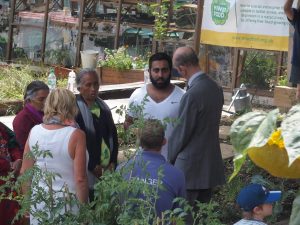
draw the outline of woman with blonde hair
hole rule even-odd
[[[43,171],[60,174],[52,182],[52,189],[59,192],[62,188],[67,186],[69,192],[76,194],[77,199],[82,203],[86,203],[88,199],[87,162],[87,156],[85,136],[84,132],[71,126],[77,113],[77,110],[75,96],[69,90],[63,89],[56,89],[51,92],[46,99],[44,111],[43,123],[32,128],[25,146],[22,169],[21,167],[21,174],[36,165]],[[34,159],[26,157],[26,153],[33,152],[36,145],[39,153],[48,152],[52,155],[43,159],[42,154],[37,154]],[[41,181],[37,186],[47,189],[47,185]],[[31,214],[31,224],[37,224],[37,222]],[[36,206],[41,209],[46,205],[41,204]]]

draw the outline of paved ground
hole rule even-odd
[[[123,116],[121,116],[115,111],[118,109],[123,105],[123,106],[127,106],[128,104],[128,100],[130,99],[116,99],[114,100],[105,100],[105,101],[112,110],[112,112],[113,118],[116,124],[121,123],[123,123],[125,118],[123,114]],[[12,123],[15,116],[2,116],[1,118],[0,116],[0,121],[12,129]]]
[[[114,121],[116,124],[123,123],[125,118],[124,113],[121,115],[116,112],[120,107],[127,107],[129,99],[127,98],[123,98],[125,99],[121,99],[105,100],[105,101],[108,105],[112,111],[112,113]],[[0,116],[0,121],[9,127],[12,128],[12,122],[15,116],[2,116],[1,118]],[[221,114],[227,116],[231,114],[227,112],[224,112]],[[228,109],[228,105],[224,105],[223,109]],[[235,109],[231,108],[231,112],[235,112],[233,110]]]
[[[129,99],[127,97],[126,99],[122,99],[106,100],[105,101],[108,105],[111,108],[114,121],[117,124],[123,123],[125,118],[124,113],[121,115],[115,111],[121,107],[127,107]],[[225,159],[233,157],[233,149],[231,145],[225,143],[221,143],[222,156],[224,160]],[[228,138],[229,132],[230,127],[226,126],[221,126],[220,129],[220,139],[225,140],[229,139]],[[0,117],[0,121],[12,129],[12,123],[15,116],[2,116],[4,117]],[[231,114],[226,112],[224,112],[221,114],[227,116]],[[228,105],[224,105],[223,109],[228,109]],[[123,160],[122,152],[120,156]]]

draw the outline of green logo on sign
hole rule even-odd
[[[230,3],[225,0],[213,0],[211,5],[211,9],[212,19],[216,25],[224,25],[227,19],[228,19],[228,15],[230,6]]]

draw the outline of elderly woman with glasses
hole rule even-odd
[[[45,100],[49,93],[49,88],[44,82],[36,80],[30,83],[26,88],[24,95],[24,107],[16,116],[13,121],[13,129],[16,135],[16,139],[20,146],[22,152],[24,151],[24,147],[30,131],[32,127],[38,124],[42,123],[43,115],[43,111]]]
[[[89,69],[84,69],[79,73],[77,74],[76,79],[77,88],[80,94],[76,96],[79,112],[76,118],[76,121],[81,129],[85,132],[86,136],[87,147],[89,155],[88,171],[90,194],[90,198],[93,199],[93,186],[101,176],[103,170],[108,169],[112,170],[115,169],[117,163],[118,147],[117,131],[114,123],[110,109],[104,101],[98,97],[99,85],[99,78],[95,70]]]

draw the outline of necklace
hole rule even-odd
[[[46,121],[44,121],[44,124],[49,125],[54,125],[69,126],[63,123],[62,122],[60,118],[56,116],[54,116],[50,118]]]
[[[47,125],[54,125],[69,126],[76,128],[80,128],[79,126],[75,121],[71,120],[70,121],[66,120],[65,122],[62,122],[60,118],[56,116],[54,116],[50,118],[46,121],[44,121],[44,124]]]

